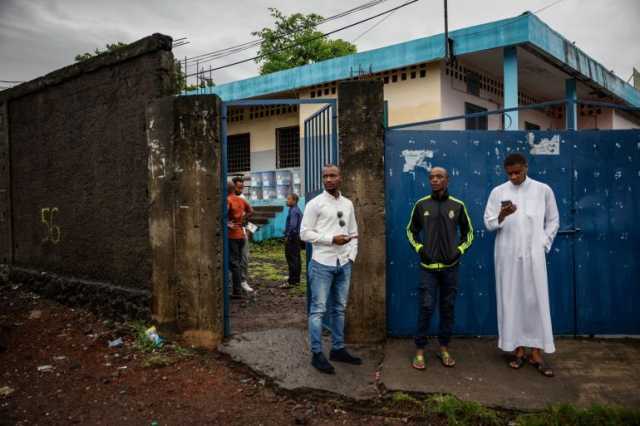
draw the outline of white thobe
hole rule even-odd
[[[528,177],[521,185],[514,185],[509,181],[493,189],[487,203],[484,215],[485,226],[490,231],[497,231],[494,256],[496,280],[497,312],[499,338],[498,347],[505,351],[511,351],[520,346],[544,349],[548,354],[555,351],[550,312],[545,252],[549,253],[554,239],[559,227],[559,215],[554,194],[549,186]],[[500,224],[498,218],[502,201],[511,201],[517,208],[516,212],[508,216]]]

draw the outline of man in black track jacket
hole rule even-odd
[[[454,306],[458,283],[458,265],[461,257],[469,248],[473,240],[473,228],[464,203],[448,194],[448,174],[445,168],[433,167],[429,177],[432,194],[417,201],[412,211],[410,220],[407,226],[407,237],[411,245],[419,256],[421,267],[420,306],[415,342],[417,350],[412,366],[421,370],[425,368],[424,352],[430,321],[436,305],[436,294],[439,293],[440,324],[438,338],[440,346],[438,356],[445,367],[455,366],[455,360],[447,351],[454,323]]]

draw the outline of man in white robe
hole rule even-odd
[[[509,365],[516,369],[522,367],[527,359],[525,348],[533,349],[528,360],[545,376],[553,377],[553,371],[544,362],[541,351],[552,354],[555,350],[550,313],[545,252],[549,253],[559,226],[559,215],[554,194],[550,187],[527,176],[527,160],[522,154],[514,153],[506,158],[504,165],[509,181],[493,189],[489,197],[484,214],[484,224],[489,231],[497,231],[494,257],[495,265],[499,348],[505,351],[514,351],[515,358]]]

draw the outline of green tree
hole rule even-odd
[[[199,88],[212,87],[216,85],[211,79],[202,77],[199,76],[198,81],[199,80],[198,84],[187,84],[187,80],[185,72],[183,70],[183,64],[178,60],[174,58],[174,82],[175,92],[178,93],[185,91],[195,90]],[[108,53],[116,51],[128,45],[129,44],[118,41],[112,44],[106,44],[105,49],[100,49],[96,48],[93,52],[86,52],[75,56],[75,61],[78,62],[84,61],[92,58],[104,53]]]
[[[78,62],[84,61],[92,58],[101,54],[109,52],[113,52],[117,50],[127,46],[129,44],[118,41],[112,44],[106,44],[106,48],[102,50],[97,48],[92,52],[86,52],[75,56],[75,61]]]
[[[322,37],[322,33],[316,30],[317,25],[323,21],[323,17],[316,14],[305,15],[298,13],[286,17],[277,8],[268,8],[275,22],[273,28],[264,28],[251,34],[262,39],[256,62],[260,67],[260,74],[265,74],[354,53],[357,51],[356,46],[342,39],[329,39]]]

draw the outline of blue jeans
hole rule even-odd
[[[427,336],[431,319],[437,303],[439,304],[440,322],[438,336],[438,341],[441,346],[448,346],[452,334],[454,323],[455,302],[458,286],[458,265],[446,269],[433,271],[427,270],[421,268],[420,276],[421,280],[419,294],[419,311],[417,329],[417,333],[415,337],[415,344],[418,349],[424,349],[427,343]]]
[[[322,352],[322,318],[329,307],[330,327],[332,339],[332,350],[344,349],[344,320],[349,291],[352,261],[344,265],[327,266],[312,260],[309,264],[309,270],[308,274],[310,282],[311,300],[309,312],[308,325],[311,350],[314,353]]]

